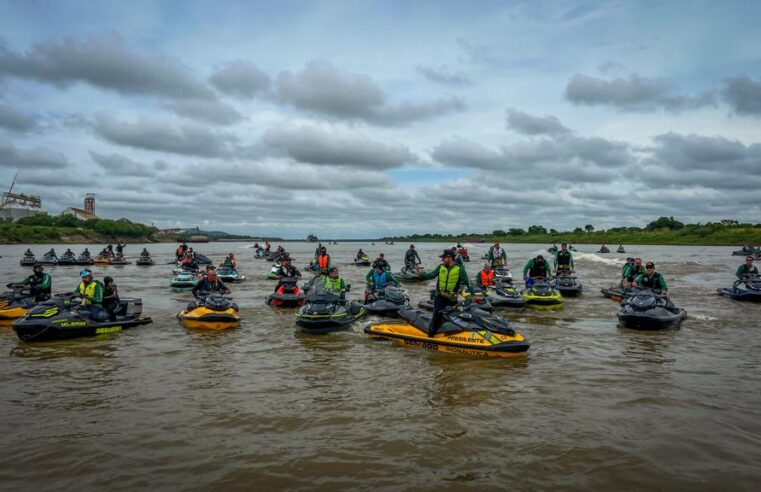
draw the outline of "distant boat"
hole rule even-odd
[[[181,242],[192,243],[208,243],[209,241],[209,237],[204,235],[195,235],[193,236],[189,236],[191,237],[185,239],[183,238],[179,238],[178,237],[177,242],[183,243]]]

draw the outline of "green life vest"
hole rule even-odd
[[[340,293],[343,286],[343,280],[339,277],[335,280],[328,276],[326,276],[324,281],[326,289],[330,292],[336,293]]]
[[[456,289],[460,276],[460,268],[458,265],[454,265],[448,269],[442,265],[439,269],[437,286],[437,290],[441,293],[448,296],[456,296]]]

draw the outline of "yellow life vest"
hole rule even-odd
[[[448,269],[445,266],[441,265],[439,269],[437,286],[440,293],[450,298],[456,297],[456,292],[455,290],[460,277],[460,267],[456,264]]]
[[[96,284],[95,280],[88,283],[90,284],[85,285],[84,282],[81,282],[77,291],[84,296],[83,297],[85,300],[85,304],[88,305],[92,304],[91,299],[95,297],[96,291]]]

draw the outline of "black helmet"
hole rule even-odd
[[[105,276],[103,279],[104,284],[108,284],[113,283],[113,278],[110,276]]]
[[[33,270],[37,270],[38,269],[43,270],[44,268],[42,264],[38,261],[35,261],[33,264]]]

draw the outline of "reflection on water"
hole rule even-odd
[[[362,487],[397,489],[614,489],[624,484],[633,489],[752,489],[761,473],[761,365],[758,358],[761,342],[755,334],[761,306],[733,302],[715,295],[716,286],[731,285],[737,260],[728,255],[733,248],[627,246],[627,254],[594,255],[597,246],[582,246],[575,258],[584,293],[557,311],[497,310],[528,338],[532,349],[521,357],[502,359],[466,358],[367,339],[361,327],[379,318],[365,318],[345,332],[320,337],[303,334],[294,325],[294,310],[278,310],[263,304],[275,284],[264,279],[272,264],[254,258],[244,243],[198,245],[216,261],[233,250],[248,281],[231,286],[243,320],[239,329],[218,333],[184,329],[174,316],[193,297],[170,289],[172,244],[147,245],[158,264],[151,268],[94,266],[96,278],[111,273],[124,296],[140,295],[153,324],[98,338],[34,344],[21,343],[9,328],[0,328],[0,406],[4,449],[14,450],[0,458],[0,479],[6,489],[250,489],[252,482],[264,489],[354,489]],[[618,304],[600,296],[599,290],[616,282],[624,256],[653,259],[667,278],[674,301],[690,313],[680,329],[653,333],[619,329],[615,315]],[[346,281],[355,286],[348,298],[360,298],[366,269],[350,265],[359,246],[373,258],[383,250],[397,272],[407,245],[338,244],[328,248]],[[26,246],[3,246],[0,271],[6,283],[27,274],[16,262]],[[538,245],[506,245],[512,269],[518,277],[526,260],[544,249]],[[77,281],[77,267],[50,267],[55,290],[71,290]],[[428,270],[435,265],[443,245],[416,244]],[[300,265],[306,263],[315,245],[285,244]],[[413,305],[428,297],[429,283],[406,285]],[[488,245],[466,245],[476,259]],[[475,261],[465,266],[473,277],[480,263]],[[138,253],[143,245],[129,245],[126,253]],[[32,246],[39,253],[51,246]]]

